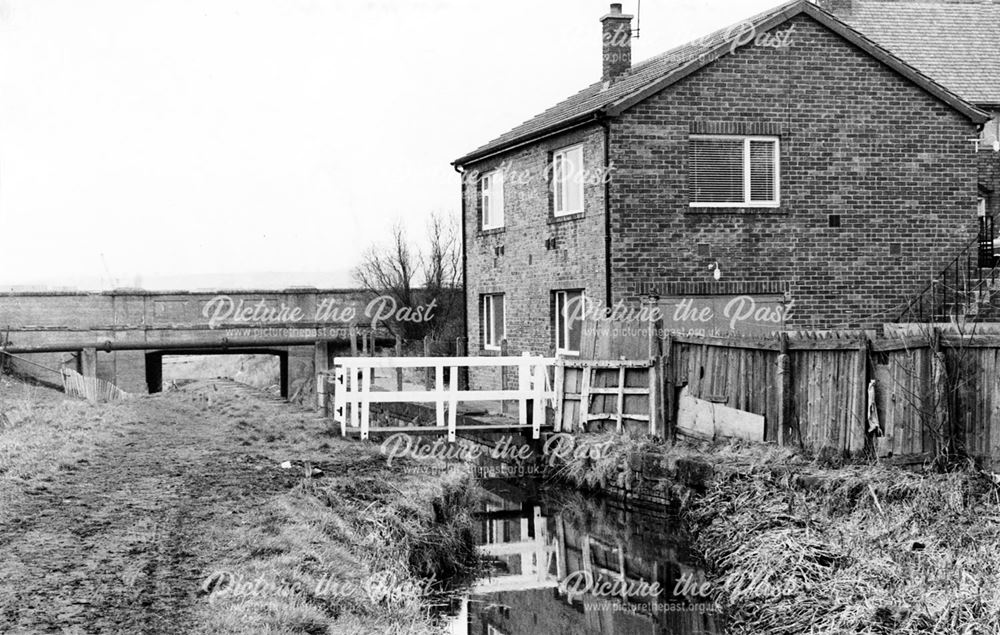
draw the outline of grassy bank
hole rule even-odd
[[[454,472],[437,477],[407,478],[385,472],[381,463],[363,468],[366,455],[360,454],[358,472],[331,479],[312,479],[304,476],[299,485],[233,525],[218,529],[216,540],[233,543],[240,558],[216,563],[218,568],[201,583],[207,601],[200,610],[198,632],[355,633],[442,633],[442,620],[429,611],[432,605],[446,600],[451,583],[465,579],[476,571],[477,559],[472,541],[470,512],[478,492],[465,474]]]
[[[725,607],[733,633],[965,633],[1000,633],[1000,500],[993,478],[971,470],[948,473],[915,473],[880,465],[846,466],[834,469],[783,449],[740,445],[683,445],[664,447],[648,441],[632,440],[610,446],[600,459],[578,458],[563,467],[563,475],[584,486],[627,485],[637,463],[697,461],[714,466],[703,492],[678,487],[686,493],[683,514],[711,573],[711,596]]]
[[[388,466],[377,445],[342,439],[324,418],[231,382],[193,382],[178,391],[111,404],[92,404],[0,376],[0,546],[0,632],[45,632],[79,628],[89,632],[295,633],[440,633],[444,620],[432,610],[451,585],[478,572],[471,517],[479,491],[469,472],[423,462],[418,472],[403,458]]]
[[[25,488],[50,481],[61,473],[74,470],[89,460],[100,446],[122,436],[123,427],[129,420],[126,410],[118,404],[95,405],[82,400],[70,398],[55,390],[23,382],[0,374],[0,522],[4,521],[4,513]]]

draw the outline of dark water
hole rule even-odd
[[[688,548],[676,516],[666,508],[637,508],[606,499],[585,496],[563,487],[530,481],[486,481],[487,500],[477,515],[478,542],[491,567],[489,575],[479,580],[468,597],[463,599],[451,632],[457,635],[570,634],[724,634],[724,621],[711,599],[690,591],[706,578]]]

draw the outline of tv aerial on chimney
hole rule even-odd
[[[636,17],[636,27],[632,31],[631,38],[635,39],[639,38],[640,32],[641,10],[641,0],[637,0]]]

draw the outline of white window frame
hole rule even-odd
[[[743,202],[697,202],[689,201],[689,206],[693,208],[776,208],[781,206],[781,151],[780,138],[775,136],[737,135],[721,135],[697,134],[689,136],[689,141],[696,139],[717,139],[742,140],[744,144],[743,151],[743,187]],[[774,141],[774,185],[775,199],[771,201],[751,201],[751,154],[750,149],[752,141]],[[689,165],[687,178],[691,178],[691,169]],[[688,189],[690,193],[690,184]]]
[[[583,143],[580,143],[565,147],[553,152],[551,165],[552,177],[553,215],[559,217],[582,213],[585,207],[584,196],[584,161]],[[557,159],[562,157],[565,165],[565,156],[578,149],[580,153],[579,177],[577,183],[580,205],[579,209],[566,209],[560,210],[558,206],[560,199],[560,192],[557,191],[560,181],[557,177],[556,171]],[[567,199],[568,189],[572,184],[563,178],[562,182],[563,188],[561,196],[564,206]]]
[[[481,303],[483,324],[483,346],[484,350],[497,351],[501,350],[501,343],[506,336],[506,305],[504,293],[494,293],[492,294],[483,294]],[[502,331],[503,337],[496,338],[496,344],[489,342],[489,335],[496,335],[495,315],[492,304],[499,298],[502,304]]]
[[[560,316],[559,305],[559,297],[563,296],[563,311],[564,313],[569,301],[568,295],[578,293],[582,303],[586,302],[585,290],[565,289],[554,291],[555,325],[554,323],[556,355],[579,355],[580,351],[567,348],[563,348],[559,346],[560,336],[560,330],[562,330],[562,340],[568,345],[570,341],[569,320],[564,316]]]
[[[483,230],[499,229],[504,227],[505,220],[504,199],[504,175],[502,170],[496,169],[483,174],[481,178],[481,194],[482,226]]]

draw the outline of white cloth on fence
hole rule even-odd
[[[868,433],[878,431],[881,435],[882,431],[876,405],[876,394],[875,390],[876,384],[876,380],[872,379],[869,383],[867,392],[868,406],[867,411]]]

